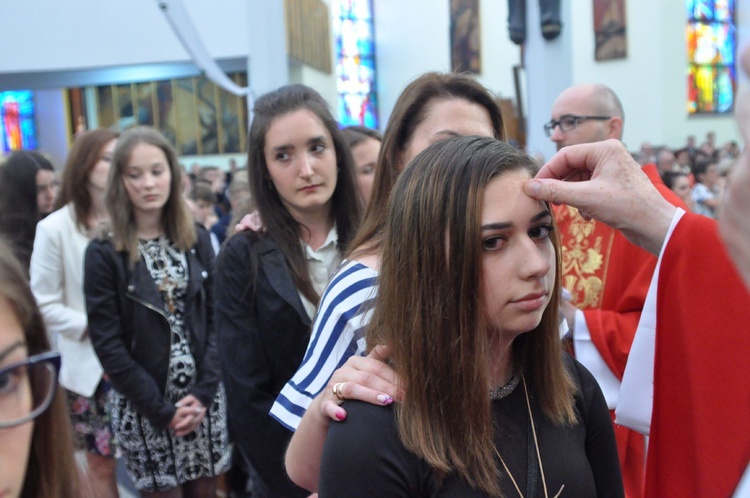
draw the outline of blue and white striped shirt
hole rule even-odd
[[[295,431],[302,417],[312,401],[325,387],[336,369],[342,366],[350,356],[363,354],[366,348],[364,334],[372,315],[372,304],[377,292],[377,271],[356,261],[344,261],[329,283],[322,297],[313,326],[310,342],[302,362],[296,373],[282,389],[270,411],[270,415],[290,430]]]

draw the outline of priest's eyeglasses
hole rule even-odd
[[[586,120],[606,120],[611,119],[612,116],[583,116],[568,114],[561,116],[559,120],[551,120],[543,126],[547,136],[550,137],[555,127],[559,125],[561,132],[569,132],[575,129],[580,122]]]
[[[58,373],[61,362],[59,353],[51,352],[46,352],[0,368],[0,429],[14,427],[33,420],[45,411],[50,405],[57,391],[58,379]]]

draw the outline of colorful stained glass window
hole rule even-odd
[[[373,21],[371,0],[333,0],[331,3],[333,15],[333,26],[336,42],[336,71],[338,98],[338,118],[341,126],[360,125],[375,129],[378,129],[378,115]]]
[[[688,90],[687,110],[689,114],[730,113],[733,109],[735,91],[737,87],[735,58],[737,41],[735,21],[735,0],[686,0],[687,18],[686,36],[688,56],[687,78]]]
[[[0,151],[4,154],[14,150],[25,149],[37,149],[34,110],[34,100],[32,91],[24,90],[22,91],[12,91],[0,92],[0,142],[1,140]]]

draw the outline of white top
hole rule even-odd
[[[314,249],[310,246],[303,243],[303,247],[306,254],[308,270],[312,285],[317,294],[321,296],[325,289],[331,276],[340,262],[340,255],[337,247],[338,237],[336,227],[332,227],[323,243],[318,249]],[[313,320],[316,312],[316,306],[311,302],[300,292],[299,295],[306,311],[311,320]]]
[[[53,343],[57,343],[62,359],[60,382],[63,387],[84,396],[92,397],[103,375],[103,371],[86,332],[87,320],[83,282],[83,261],[89,238],[79,231],[74,219],[75,214],[71,204],[57,210],[38,223],[30,265],[31,289],[36,299]]]

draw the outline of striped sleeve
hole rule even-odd
[[[377,290],[377,271],[355,261],[345,261],[329,283],[322,297],[314,323],[309,345],[299,369],[280,392],[270,411],[270,415],[291,431],[295,431],[304,413],[314,398],[324,389],[334,372],[351,356],[364,354],[365,348],[365,328],[371,318],[372,306]]]

